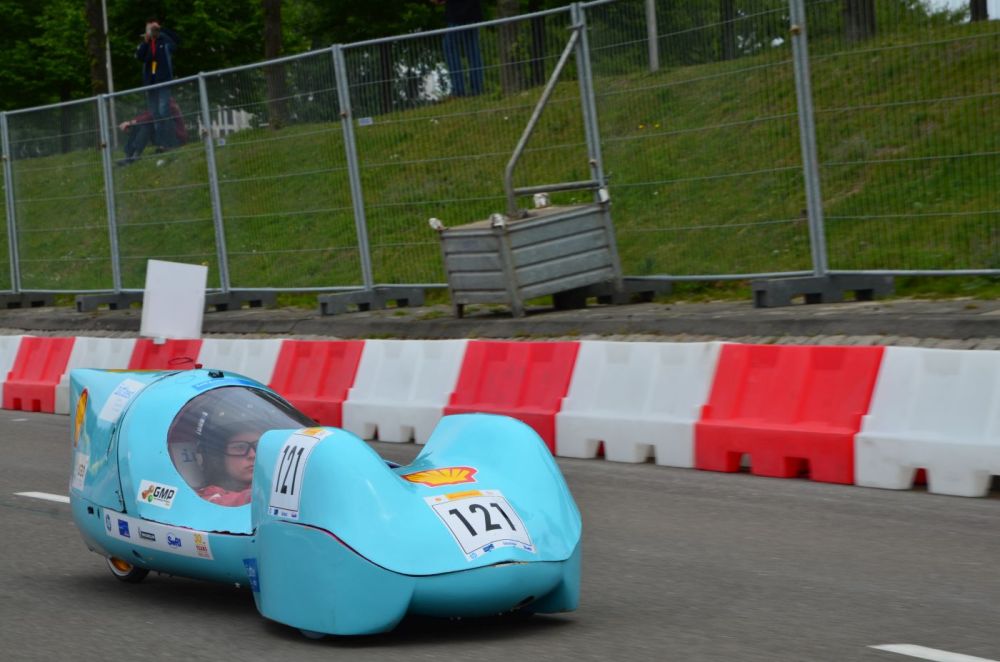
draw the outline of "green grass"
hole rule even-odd
[[[811,43],[817,136],[830,268],[856,270],[1000,269],[1000,95],[995,88],[1000,51],[1000,22],[935,27],[934,31],[886,32],[861,47],[845,50],[835,38]],[[625,56],[612,47],[594,54],[594,70],[620,73],[595,78],[605,168],[610,180],[619,250],[626,275],[704,275],[811,270],[791,51],[787,45],[728,62],[620,74]],[[540,91],[536,88],[509,97],[493,93],[381,116],[356,131],[374,276],[379,284],[444,282],[439,243],[426,221],[433,216],[455,226],[504,210],[502,171]],[[239,132],[215,149],[233,287],[320,287],[360,285],[360,262],[340,124],[293,122],[278,131],[262,129]],[[14,162],[23,288],[79,290],[112,286],[100,154],[95,150]],[[124,286],[141,287],[147,257],[207,264],[213,286],[219,279],[204,145],[195,142],[171,153],[160,167],[152,157],[113,172]],[[517,174],[517,185],[532,185],[589,178],[576,81],[560,83]],[[998,296],[1000,283],[988,277],[898,279],[897,291],[932,296]],[[746,296],[746,281],[678,285],[676,296],[711,299]],[[583,202],[589,194],[567,192],[553,197],[559,203]]]

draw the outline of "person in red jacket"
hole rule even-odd
[[[239,506],[249,503],[251,496],[251,486],[259,434],[244,427],[234,427],[223,436],[221,443],[203,443],[199,445],[200,460],[205,474],[206,485],[196,491],[200,496],[213,503],[224,506]]]
[[[154,138],[154,117],[152,111],[146,110],[133,118],[120,124],[119,128],[129,136],[124,147],[125,158],[117,162],[121,166],[126,166],[138,160],[145,148]],[[174,146],[184,145],[188,139],[188,134],[180,108],[175,99],[170,96],[168,105],[173,124]]]

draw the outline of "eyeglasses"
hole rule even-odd
[[[228,456],[235,456],[240,457],[248,455],[252,449],[256,453],[257,441],[237,441],[228,443],[225,448],[225,454]]]

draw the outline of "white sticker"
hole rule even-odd
[[[173,486],[156,483],[146,480],[141,481],[137,498],[138,500],[166,509],[171,509],[173,500],[177,493],[177,488]]]
[[[307,463],[313,449],[319,441],[329,435],[330,431],[319,428],[312,428],[299,431],[291,435],[283,445],[276,459],[270,492],[269,509],[273,516],[298,520],[303,477]]]
[[[106,509],[104,515],[106,534],[112,538],[125,541],[131,544],[143,547],[195,558],[213,559],[208,533],[156,523],[132,517]]]
[[[126,379],[118,385],[112,394],[105,403],[99,415],[99,419],[110,422],[116,421],[130,400],[139,392],[144,388],[144,384],[135,380],[130,379]]]
[[[84,489],[85,478],[89,465],[89,456],[81,452],[76,452],[74,459],[74,466],[71,484],[72,489],[79,491]]]
[[[500,547],[514,547],[532,553],[536,551],[524,524],[514,509],[498,490],[473,490],[452,495],[425,497],[426,501],[442,520],[469,561],[473,560]]]

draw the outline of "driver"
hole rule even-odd
[[[198,445],[198,459],[202,467],[206,481],[205,486],[197,490],[198,495],[213,503],[225,506],[239,506],[249,503],[251,496],[251,485],[259,433],[247,429],[246,425],[232,425],[223,429],[211,439],[203,439]]]

